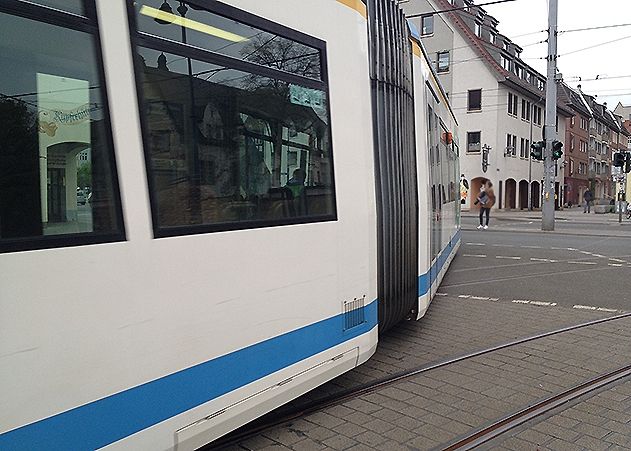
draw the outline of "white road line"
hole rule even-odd
[[[489,300],[495,302],[499,301],[499,298],[489,298]]]
[[[552,304],[551,302],[539,301],[530,301],[531,306],[532,305],[543,306],[551,306]]]
[[[569,247],[568,246],[567,250],[572,251],[577,251],[577,249]]]
[[[607,258],[606,256],[599,254],[591,254],[594,256],[600,258]]]
[[[615,264],[609,263],[608,266],[617,267],[621,267],[624,265],[620,264]]]
[[[486,300],[490,299],[488,297],[472,296],[471,295],[471,299],[480,300]]]
[[[484,246],[487,244],[483,243],[478,243],[468,242],[464,244],[475,246]]]
[[[542,249],[542,247],[540,246],[531,246],[524,245],[520,246],[521,248],[536,249]]]
[[[566,263],[570,264],[574,264],[591,265],[595,265],[598,263],[592,262],[574,261],[569,261]]]
[[[494,244],[491,246],[496,247],[514,247],[513,245],[499,244]]]
[[[554,263],[558,262],[558,260],[549,259],[537,258],[530,258],[531,261],[547,262]]]
[[[618,262],[623,263],[628,263],[624,260],[619,259],[615,258],[611,258],[610,256],[609,260]]]
[[[528,304],[531,302],[527,300],[512,300],[513,303],[524,304]]]
[[[578,305],[574,305],[573,308],[576,309],[593,310],[597,310],[597,307],[592,306]]]
[[[464,299],[471,297],[470,295],[460,295],[457,297],[462,298],[466,298]]]
[[[484,254],[463,254],[463,257],[471,257],[484,258],[488,257]]]
[[[518,256],[497,256],[494,258],[499,259],[506,259],[519,260],[522,258]]]
[[[585,251],[582,250],[578,252],[588,255],[592,255],[592,253]]]
[[[554,247],[550,247],[551,250],[565,250],[565,248]]]
[[[448,296],[448,293],[441,293],[437,292],[436,294],[435,292],[435,295],[440,296]]]
[[[597,311],[610,312],[616,312],[619,310],[606,308],[600,307],[599,308],[598,306]]]

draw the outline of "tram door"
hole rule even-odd
[[[430,245],[431,259],[432,263],[430,267],[430,295],[434,294],[435,289],[432,289],[432,284],[437,279],[440,268],[438,258],[441,249],[442,207],[441,156],[439,145],[439,119],[436,113],[437,107],[434,97],[428,94],[429,103],[428,106],[428,126],[429,160],[429,180],[431,212],[430,233]]]
[[[64,168],[49,168],[48,171],[47,196],[48,220],[50,223],[61,222],[65,221],[65,188],[64,184],[65,172]]]

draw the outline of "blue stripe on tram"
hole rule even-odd
[[[377,300],[364,307],[365,322],[344,332],[344,315],[340,314],[209,361],[90,403],[72,409],[18,428],[0,435],[0,451],[45,450],[91,450],[102,447],[122,439],[287,367],[368,332],[377,325]]]

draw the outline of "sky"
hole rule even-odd
[[[596,96],[599,103],[607,102],[609,109],[614,110],[619,101],[626,105],[631,105],[631,0],[558,0],[558,31],[563,31],[593,27],[629,24],[626,26],[597,30],[560,33],[558,37],[558,68],[567,84],[574,87],[581,83],[583,92]],[[547,33],[536,32],[547,29],[548,23],[548,0],[515,0],[515,1],[482,7],[499,21],[498,31],[512,40],[523,48],[521,56],[523,60],[544,75],[547,73],[545,58],[547,54],[547,43],[537,43],[546,39]],[[486,3],[490,0],[475,0],[476,4]],[[615,40],[619,41],[606,44],[602,43]],[[597,46],[591,49],[581,50],[593,46]],[[629,76],[624,78],[611,77]]]

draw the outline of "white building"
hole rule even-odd
[[[465,207],[471,207],[482,182],[486,177],[494,183],[497,199],[496,208],[527,209],[530,201],[535,209],[540,206],[543,166],[541,162],[530,159],[530,143],[542,140],[545,108],[545,77],[520,59],[521,48],[497,30],[498,21],[468,0],[411,0],[403,4],[407,16],[418,17],[413,19],[421,31],[422,41],[429,54],[435,57],[435,69],[448,94],[459,122],[461,149],[461,171],[470,184],[470,194]],[[565,121],[557,119],[558,139],[563,142],[565,135]],[[560,102],[557,115],[571,117],[574,113]],[[563,170],[559,167],[557,171],[557,193],[563,186]],[[441,11],[456,7],[466,7],[466,9],[433,15],[431,11]],[[488,167],[483,171],[484,149],[488,149]],[[560,196],[556,204],[562,205]]]

